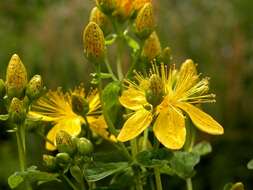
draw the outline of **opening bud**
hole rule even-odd
[[[80,137],[77,143],[77,147],[78,151],[81,155],[86,155],[92,152],[94,148],[93,149],[93,145],[90,140],[87,139],[83,137],[81,139]]]
[[[72,141],[72,137],[66,132],[62,130],[58,132],[56,136],[56,145],[59,152],[64,152],[70,154],[70,155],[74,153],[76,149],[75,143]]]
[[[11,58],[8,65],[6,75],[6,85],[7,93],[8,97],[12,98],[13,97],[21,97],[24,93],[25,88],[27,84],[27,72],[25,67],[17,54],[14,54]]]
[[[164,92],[164,85],[161,78],[158,75],[154,74],[150,76],[150,86],[146,93],[146,97],[148,102],[154,106],[156,106],[160,104],[163,98]]]
[[[142,54],[141,54],[143,58],[147,60],[149,62],[161,55],[162,51],[161,48],[160,41],[156,33],[157,32],[154,32],[145,40],[142,52]]]
[[[141,38],[147,38],[153,31],[155,27],[155,23],[153,11],[153,7],[151,3],[145,3],[145,4],[140,10],[137,15],[136,19],[135,20],[135,26],[136,34]]]
[[[3,98],[4,97],[6,93],[5,83],[1,78],[0,81],[0,98]]]
[[[43,84],[42,77],[40,75],[36,75],[34,76],[33,76],[31,80],[29,82],[26,89],[26,95],[32,100],[39,98],[41,94],[43,91]]]
[[[89,111],[89,104],[87,100],[83,97],[79,95],[75,94],[72,94],[71,99],[72,99],[71,103],[72,101],[72,107],[73,111],[79,115],[85,116]]]
[[[96,4],[104,13],[109,14],[113,12],[116,6],[116,1],[118,0],[96,0]]]
[[[26,117],[26,112],[25,107],[23,103],[24,102],[18,99],[19,98],[14,97],[12,100],[10,105],[9,108],[8,112],[10,120],[14,123],[18,124],[23,123]]]
[[[89,22],[87,26],[85,28],[83,34],[84,51],[85,55],[89,60],[94,61],[97,63],[103,60],[105,51],[105,41],[103,32],[98,25],[94,22]]]
[[[46,167],[50,170],[52,171],[55,170],[57,165],[56,164],[56,158],[53,156],[44,154],[43,157],[43,162]]]

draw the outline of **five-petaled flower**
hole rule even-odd
[[[201,110],[196,105],[209,102],[215,102],[215,94],[208,94],[209,85],[207,77],[201,79],[199,74],[197,74],[196,66],[192,60],[186,60],[181,66],[180,70],[176,70],[174,65],[168,69],[165,65],[161,64],[160,68],[154,64],[148,77],[144,77],[143,75],[136,73],[136,78],[137,82],[126,80],[126,88],[119,100],[122,105],[127,108],[134,111],[132,115],[126,121],[117,138],[120,141],[124,142],[132,139],[138,136],[146,129],[153,124],[153,132],[157,139],[166,147],[170,149],[180,149],[184,145],[186,137],[185,119],[184,112],[188,115],[196,126],[196,127],[205,132],[214,135],[219,135],[223,134],[223,127],[209,115]]]
[[[43,121],[51,122],[55,124],[50,130],[47,135],[47,139],[53,143],[46,142],[46,149],[51,150],[56,150],[56,134],[62,130],[67,132],[72,136],[76,136],[80,134],[81,130],[81,126],[86,123],[84,117],[75,113],[72,108],[72,102],[71,95],[78,95],[87,99],[89,106],[89,111],[87,114],[87,120],[89,124],[90,129],[94,132],[106,139],[114,141],[116,140],[114,136],[110,134],[107,130],[107,126],[103,116],[102,116],[100,111],[101,105],[99,96],[96,90],[94,90],[86,96],[83,86],[79,86],[72,91],[66,92],[68,93],[63,93],[61,89],[54,91],[49,91],[46,95],[42,97],[33,105],[29,114],[39,118]]]

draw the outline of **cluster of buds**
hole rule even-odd
[[[125,27],[124,23],[132,25],[134,27],[129,27],[127,26],[125,31],[132,29],[136,36],[141,42],[140,44],[144,44],[141,47],[140,57],[142,62],[148,63],[152,62],[154,59],[158,62],[163,62],[168,65],[172,60],[171,53],[169,46],[163,49],[161,46],[159,38],[155,30],[156,26],[153,7],[152,0],[124,0],[120,1],[116,0],[96,0],[96,6],[91,10],[89,22],[86,26],[83,33],[84,52],[86,57],[92,62],[97,63],[103,62],[105,57],[106,51],[106,39],[112,36],[125,36],[123,28]],[[128,20],[129,22],[123,22]]]
[[[40,97],[45,88],[44,88],[41,76],[36,74],[29,82],[28,79],[27,72],[25,67],[18,55],[14,54],[11,58],[8,65],[6,75],[6,81],[0,80],[0,95],[1,101],[6,101],[6,106],[10,121],[16,124],[20,124],[25,121],[26,116],[30,103]]]
[[[68,169],[81,163],[85,161],[88,156],[93,152],[93,145],[90,140],[87,139],[83,137],[79,138],[75,137],[71,137],[68,133],[62,130],[57,133],[56,140],[56,144],[58,152],[56,156],[48,155],[43,155],[43,157],[44,165],[49,169],[47,170],[53,171],[62,170],[66,172],[68,171]]]

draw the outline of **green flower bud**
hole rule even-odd
[[[12,98],[13,97],[20,97],[23,95],[25,88],[27,84],[27,74],[26,69],[22,62],[17,54],[14,54],[11,58],[9,62],[9,64],[7,68],[6,79],[6,85],[7,93],[8,97]]]
[[[167,47],[163,49],[161,57],[162,57],[162,61],[166,64],[169,64],[171,62],[172,58],[171,48]]]
[[[63,152],[65,153],[58,153],[56,156],[56,162],[59,166],[64,167],[70,163],[71,159],[69,155],[70,154]]]
[[[155,22],[153,12],[153,7],[151,3],[145,3],[145,4],[140,10],[137,15],[136,19],[135,20],[135,26],[136,34],[141,38],[147,38],[153,31],[155,27]]]
[[[104,33],[108,33],[110,29],[110,22],[107,16],[101,11],[96,7],[94,7],[91,12],[90,15],[89,21],[91,22],[95,22],[103,31]]]
[[[0,98],[3,98],[5,95],[6,94],[5,83],[1,78],[0,81]]]
[[[26,111],[25,109],[22,101],[15,97],[12,100],[10,105],[9,108],[8,112],[10,120],[14,123],[19,124],[23,122],[24,122],[24,121],[26,117]]]
[[[32,100],[39,98],[43,90],[43,83],[42,79],[40,75],[37,75],[33,76],[31,80],[29,82],[26,89],[26,95]]]
[[[56,158],[53,156],[44,154],[43,156],[43,160],[44,164],[48,169],[52,171],[56,169],[57,165],[56,164]]]
[[[83,155],[85,155],[91,153],[93,150],[93,145],[90,140],[87,139],[83,137],[82,138],[81,137],[77,143],[77,148],[79,153]]]
[[[161,47],[159,39],[156,33],[157,32],[154,32],[145,40],[142,52],[141,54],[144,59],[147,59],[148,63],[149,62],[161,55]]]
[[[72,104],[72,108],[74,112],[80,115],[84,115],[83,116],[87,114],[89,111],[89,104],[87,100],[83,97],[79,95],[75,94],[74,93],[71,97],[72,101],[71,100]]]
[[[88,59],[97,63],[102,61],[104,57],[105,51],[105,41],[103,32],[98,25],[94,22],[90,22],[85,28],[83,34],[84,52],[86,56]]]
[[[164,90],[164,86],[163,82],[161,78],[155,74],[153,74],[150,78],[150,86],[148,90],[146,92],[146,98],[148,102],[154,106],[156,106],[160,104],[163,98]]]
[[[244,190],[244,185],[240,182],[235,183],[232,187],[231,190]]]
[[[70,154],[70,155],[74,153],[76,149],[75,143],[72,141],[72,137],[66,132],[62,130],[58,132],[56,136],[56,145],[59,152],[64,152]]]
[[[108,14],[112,13],[115,8],[116,4],[116,1],[118,0],[96,0],[96,4],[104,13]]]

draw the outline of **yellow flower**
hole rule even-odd
[[[137,73],[136,76],[137,83],[126,80],[127,88],[122,94],[119,100],[123,106],[134,111],[130,118],[126,121],[117,138],[118,140],[123,142],[133,139],[144,131],[154,121],[153,130],[155,137],[166,147],[172,149],[180,149],[184,145],[186,136],[185,119],[183,112],[189,116],[196,127],[205,132],[210,134],[217,135],[223,134],[223,127],[209,115],[194,105],[198,104],[210,102],[215,102],[215,94],[208,94],[208,79],[206,78],[201,79],[197,73],[196,66],[192,60],[186,60],[182,65],[179,71],[173,67],[167,70],[167,66],[161,65],[160,69],[154,65],[148,77],[145,77]]]
[[[42,97],[33,105],[29,114],[32,116],[40,118],[44,121],[51,122],[55,124],[50,130],[47,135],[47,139],[54,143],[54,146],[52,143],[46,142],[46,149],[51,150],[56,150],[56,134],[62,130],[68,133],[72,136],[76,136],[80,134],[81,130],[81,125],[85,123],[85,119],[81,116],[76,114],[72,109],[71,95],[73,94],[81,96],[86,98],[88,102],[89,106],[89,111],[87,114],[87,119],[91,130],[106,139],[109,140],[115,141],[115,137],[109,134],[107,130],[107,126],[103,116],[101,114],[100,110],[101,106],[99,96],[96,90],[94,90],[86,96],[84,88],[80,86],[71,91],[64,94],[60,88],[55,91],[49,91],[46,95]]]

